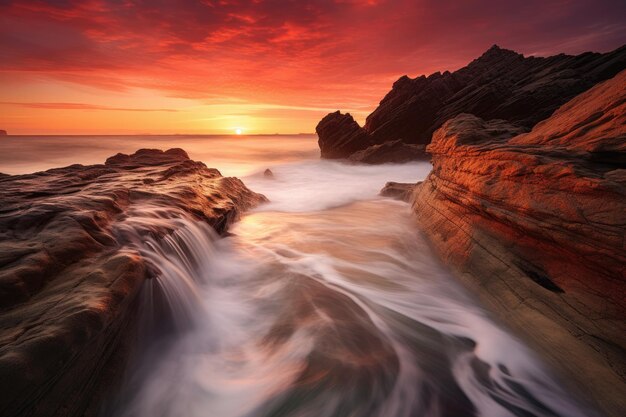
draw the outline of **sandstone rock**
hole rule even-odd
[[[161,165],[169,163],[182,162],[189,160],[187,153],[183,150],[179,148],[173,148],[166,151],[162,151],[157,149],[141,149],[131,155],[128,155],[119,153],[109,158],[105,161],[105,165],[114,166],[118,166],[127,168],[131,168],[144,165],[152,166],[157,165]]]
[[[445,260],[456,267],[460,277],[479,294],[482,300],[538,347],[567,381],[573,381],[608,415],[618,417],[626,408],[626,289],[624,232],[626,228],[626,166],[623,162],[626,152],[626,70],[613,78],[576,97],[528,133],[519,134],[519,128],[502,121],[486,122],[472,115],[460,115],[450,120],[434,133],[432,142],[426,150],[432,154],[433,171],[414,193],[414,212],[422,228]]]
[[[394,163],[403,163],[415,160],[426,158],[424,151],[426,145],[413,145],[404,143],[400,140],[398,140],[377,145],[373,145],[363,150],[355,152],[348,157],[349,161],[371,164]]]
[[[549,116],[562,104],[601,81],[611,78],[626,67],[626,46],[606,54],[586,53],[577,56],[559,55],[545,58],[527,57],[494,45],[480,57],[458,71],[433,74],[412,79],[404,75],[394,83],[392,89],[382,100],[377,108],[369,115],[363,129],[351,119],[338,124],[338,112],[325,117],[317,128],[322,158],[344,158],[373,144],[380,144],[398,140],[410,144],[428,144],[434,131],[450,118],[462,113],[471,113],[485,120],[502,119],[527,129]]]
[[[86,166],[76,165],[32,174],[0,177],[0,323],[0,416],[72,416],[97,415],[99,404],[119,379],[126,357],[134,346],[139,292],[145,279],[154,273],[137,251],[115,230],[133,210],[146,204],[167,209],[174,207],[212,225],[221,234],[242,211],[265,200],[263,196],[249,191],[239,179],[222,177],[218,171],[189,159],[183,150],[141,150],[132,155],[119,154],[108,159],[105,165]],[[163,235],[173,232],[156,225],[151,233]]]
[[[407,183],[387,182],[383,188],[380,192],[381,196],[389,197],[407,202],[411,201],[413,191],[415,187],[422,182],[418,182],[417,184]]]

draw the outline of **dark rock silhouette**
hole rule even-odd
[[[355,152],[366,148],[372,144],[371,138],[367,132],[361,128],[349,113],[343,115],[338,111],[329,114],[322,119],[316,128],[316,132],[319,138],[319,143],[322,158],[327,158],[331,159],[340,158],[344,158]]]
[[[446,261],[456,267],[462,280],[477,292],[485,303],[539,348],[568,381],[577,383],[608,416],[621,416],[626,408],[626,289],[624,235],[626,223],[626,70],[615,77],[574,98],[528,133],[519,134],[520,128],[503,121],[485,121],[473,115],[461,114],[445,123],[435,134],[427,150],[432,155],[433,171],[414,191],[414,212],[423,230]]]
[[[274,174],[273,173],[270,169],[266,169],[264,172],[264,177],[273,179],[274,178]]]
[[[0,136],[7,136],[8,134],[6,130],[0,130]]]
[[[611,78],[626,67],[626,46],[605,54],[587,52],[577,56],[570,56],[562,54],[546,58],[528,57],[494,45],[480,57],[458,71],[433,74],[412,79],[404,75],[394,83],[392,89],[382,100],[377,108],[368,116],[364,128],[360,127],[349,115],[342,115],[338,112],[329,114],[320,121],[316,129],[322,158],[346,158],[355,153],[371,146],[399,140],[405,144],[429,144],[433,132],[449,119],[461,113],[470,113],[486,120],[503,119],[528,130],[538,122],[548,117],[562,104],[601,81]]]
[[[143,257],[115,230],[133,210],[146,204],[166,210],[177,209],[209,224],[219,233],[223,233],[242,211],[265,200],[264,196],[250,192],[239,179],[223,177],[217,170],[208,168],[202,163],[190,160],[184,151],[177,149],[165,151],[143,149],[132,155],[119,154],[107,159],[106,164],[89,166],[75,165],[27,175],[0,176],[0,342],[0,415],[72,416],[97,415],[98,406],[112,387],[118,384],[124,363],[135,340],[139,288],[153,273]],[[149,233],[158,236],[173,233],[156,221]]]

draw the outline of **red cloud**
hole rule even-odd
[[[52,78],[112,90],[121,90],[137,87],[158,90],[167,95],[209,101],[222,97],[269,103],[347,109],[372,107],[399,75],[407,73],[412,76],[447,69],[453,70],[468,62],[494,43],[528,54],[575,53],[585,50],[610,50],[626,42],[626,31],[623,21],[626,11],[626,2],[609,0],[587,1],[493,0],[460,2],[451,0],[361,1],[354,0],[316,1],[186,1],[156,2],[148,0],[85,0],[45,1],[3,1],[0,6],[0,49],[3,77],[8,80],[15,73]]]

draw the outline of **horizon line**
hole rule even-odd
[[[126,133],[108,134],[110,133],[94,134],[83,133],[73,134],[11,134],[1,135],[0,140],[4,137],[21,137],[44,136],[48,137],[57,136],[137,136],[228,136],[237,137],[260,136],[309,136],[318,135],[314,132],[308,133],[302,132],[297,133],[265,133],[243,134],[238,135],[233,133]]]

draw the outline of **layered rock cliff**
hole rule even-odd
[[[413,209],[421,227],[444,259],[455,266],[463,280],[480,295],[483,301],[536,345],[569,382],[573,382],[610,416],[621,416],[626,408],[626,143],[626,70],[613,78],[574,98],[528,133],[519,134],[519,128],[504,121],[485,121],[473,115],[461,114],[450,120],[435,132],[427,150],[432,156],[433,169],[425,181],[414,189]]]
[[[145,280],[158,274],[120,230],[136,211],[149,206],[154,211],[175,210],[209,224],[221,234],[242,211],[265,200],[263,196],[249,191],[239,179],[222,177],[218,171],[191,160],[180,148],[165,151],[141,150],[132,155],[117,154],[102,165],[84,166],[76,165],[33,174],[0,177],[0,370],[0,416],[72,416],[97,415],[100,404],[118,381],[125,360],[133,347],[137,320],[138,295]],[[172,233],[174,229],[153,221],[148,234],[156,238]]]
[[[355,153],[373,146],[395,141],[400,141],[407,144],[428,144],[434,131],[450,118],[462,113],[470,113],[487,120],[502,119],[527,129],[549,116],[561,105],[580,93],[626,69],[626,46],[606,54],[586,53],[577,56],[559,55],[545,58],[537,57],[526,57],[512,51],[493,46],[480,57],[458,71],[433,74],[412,79],[404,75],[394,83],[392,89],[382,100],[377,108],[368,116],[364,127],[360,127],[349,114],[332,113],[323,118],[316,127],[322,158],[349,158],[360,161],[359,155],[368,156],[360,162],[374,163],[387,162],[400,162],[394,154],[387,153],[375,159],[376,148],[357,155]]]

